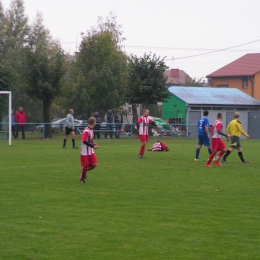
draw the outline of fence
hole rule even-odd
[[[94,133],[98,135],[99,133],[99,138],[113,137],[124,138],[131,138],[138,137],[138,131],[134,128],[135,124],[124,123],[122,124],[110,124],[103,123],[97,124],[94,129]],[[25,123],[25,131],[26,139],[44,139],[45,135],[46,125],[52,125],[52,130],[53,138],[63,136],[65,135],[65,124],[40,123]],[[167,137],[171,138],[178,137],[182,137],[191,138],[193,132],[186,130],[192,128],[197,125],[169,124],[169,129],[149,127],[149,135],[162,138]],[[8,135],[8,123],[2,122],[0,125],[0,139],[6,139]],[[80,134],[84,129],[87,125],[87,123],[83,123],[85,124],[76,125],[75,130],[75,134]],[[18,124],[14,124],[14,130],[16,133],[18,129],[18,138],[21,138],[21,130]]]

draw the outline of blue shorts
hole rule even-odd
[[[199,134],[198,139],[198,145],[210,146],[210,140],[207,135],[208,134]]]

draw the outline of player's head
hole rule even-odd
[[[222,113],[218,113],[217,115],[217,119],[221,119],[220,120],[224,117],[222,117]]]
[[[148,109],[144,109],[143,112],[143,116],[149,116],[149,110]]]
[[[73,115],[74,114],[74,110],[73,109],[69,109],[69,113]]]
[[[22,112],[23,112],[23,107],[19,107],[19,111]]]
[[[239,118],[240,114],[237,112],[234,113],[234,118]]]
[[[166,152],[170,151],[168,147],[166,147],[164,151]]]
[[[204,116],[208,116],[209,113],[206,109],[203,113]]]
[[[90,126],[94,126],[96,123],[96,118],[92,117],[91,116],[88,120],[89,127]]]

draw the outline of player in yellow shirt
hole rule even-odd
[[[234,149],[238,149],[238,155],[242,162],[243,163],[245,164],[249,162],[243,158],[242,149],[242,147],[240,143],[240,133],[248,138],[249,138],[249,135],[243,130],[241,122],[238,120],[240,115],[238,112],[235,112],[234,114],[234,118],[228,125],[226,130],[226,134],[230,134],[231,138],[231,144],[229,149],[225,154],[222,159],[221,158],[222,163],[226,163],[226,159],[229,155]]]

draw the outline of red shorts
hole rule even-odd
[[[222,139],[218,138],[212,138],[212,151],[215,152],[221,151],[226,148],[226,146],[224,142],[223,143]]]
[[[148,142],[148,135],[139,135],[141,143],[142,142]]]
[[[87,156],[82,155],[80,156],[81,166],[84,167],[88,167],[94,164],[97,164],[98,163],[97,158],[95,154],[91,154],[93,155],[85,155]]]

